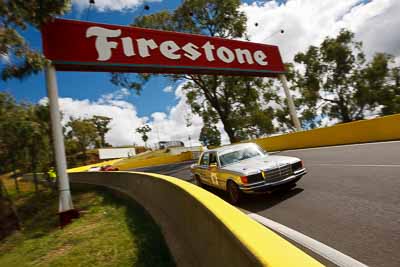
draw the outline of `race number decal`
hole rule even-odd
[[[218,181],[217,174],[215,173],[211,173],[211,182],[216,185],[218,185]]]

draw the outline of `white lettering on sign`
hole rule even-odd
[[[256,62],[261,65],[264,66],[268,65],[268,62],[267,61],[263,61],[268,57],[264,54],[264,52],[260,50],[254,52],[254,57]]]
[[[117,43],[115,42],[110,42],[106,39],[108,38],[115,37],[119,37],[121,34],[121,30],[113,30],[107,29],[100,27],[89,27],[86,32],[86,37],[88,38],[89,37],[96,36],[95,46],[97,50],[98,54],[98,59],[96,60],[102,61],[106,61],[110,59],[112,54],[111,49],[115,49],[117,47]]]
[[[129,37],[125,37],[120,39],[122,40],[124,54],[129,57],[132,56],[136,55],[135,54],[134,50],[133,45],[132,39]]]
[[[155,49],[158,47],[156,43],[152,39],[148,40],[141,38],[142,39],[138,39],[137,42],[139,50],[139,55],[142,57],[149,57],[150,55],[149,48],[151,49]]]
[[[202,47],[204,50],[205,51],[207,60],[211,62],[215,60],[214,56],[212,51],[216,48],[208,41],[207,43],[202,46]]]
[[[249,50],[245,49],[235,49],[235,52],[239,63],[242,64],[247,62],[249,64],[254,64],[254,63],[253,59]]]
[[[190,42],[181,47],[175,41],[167,40],[158,45],[153,39],[146,39],[142,38],[134,40],[130,37],[121,37],[122,49],[125,56],[131,57],[136,55],[134,45],[136,43],[138,54],[141,58],[151,57],[151,50],[159,49],[160,53],[165,57],[172,60],[179,60],[183,56],[195,61],[204,54],[207,61],[211,62],[216,60],[214,53],[216,49],[216,55],[218,59],[227,64],[234,62],[235,60],[240,64],[256,64],[263,66],[268,65],[267,56],[262,50],[258,50],[253,53],[246,49],[237,48],[233,51],[227,47],[221,46],[216,48],[209,40],[200,47]],[[112,49],[116,49],[118,47],[118,43],[114,41],[109,41],[108,38],[113,38],[120,37],[121,33],[121,30],[112,30],[96,26],[92,27],[89,27],[86,32],[86,38],[96,37],[95,45],[98,55],[97,61],[108,61],[112,56]]]
[[[223,46],[222,46],[217,49],[217,55],[223,62],[227,63],[231,63],[235,60],[235,56],[233,52],[228,48]]]
[[[182,48],[186,53],[183,55],[194,61],[202,55],[198,50],[199,47],[191,43],[189,43],[182,47]]]
[[[176,60],[181,58],[181,55],[174,53],[180,50],[180,47],[173,41],[166,41],[162,43],[161,42],[160,49],[161,53],[166,57],[170,59]]]

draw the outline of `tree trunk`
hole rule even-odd
[[[101,148],[105,147],[105,134],[101,134],[100,137],[101,141],[100,146]]]
[[[12,158],[13,172],[13,176],[15,184],[16,192],[19,193],[20,193],[19,185],[18,183],[17,176],[16,167],[15,156],[14,154]]]
[[[233,128],[229,122],[224,118],[220,116],[220,118],[223,124],[225,132],[226,132],[229,138],[231,143],[236,143],[240,141],[239,138],[236,137]]]
[[[31,169],[32,169],[34,185],[35,189],[35,193],[38,193],[38,180],[36,170],[36,162],[35,149],[33,146],[31,149]]]
[[[339,101],[338,105],[339,105],[340,114],[343,123],[351,122],[352,121],[352,117],[351,119],[348,108],[342,96],[339,96]]]

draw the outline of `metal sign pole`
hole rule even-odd
[[[58,98],[58,89],[56,77],[56,70],[53,64],[48,64],[45,71],[47,90],[48,96],[52,131],[56,164],[59,193],[59,209],[60,221],[62,226],[69,223],[72,218],[78,217],[78,213],[74,209],[70,192],[69,179],[67,173],[67,168],[63,134],[62,129]]]
[[[297,116],[295,106],[292,97],[290,93],[285,74],[279,74],[279,78],[283,86],[285,94],[287,99],[290,115],[293,123],[296,129],[296,131],[300,131],[302,130],[300,122]]]

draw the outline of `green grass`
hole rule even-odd
[[[22,230],[14,233],[0,243],[0,266],[9,267],[16,266],[20,267],[27,266],[169,266],[175,265],[159,228],[143,208],[132,200],[103,188],[88,186],[72,187],[74,206],[81,211],[81,217],[63,229],[58,229],[58,220],[57,213],[58,203],[57,194],[43,188],[39,194],[35,194],[30,191],[17,194],[11,192],[14,198],[22,224]]]

